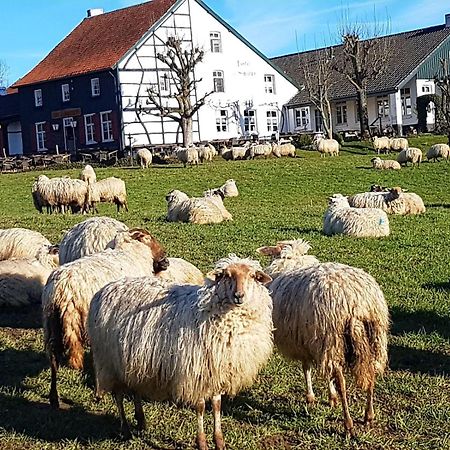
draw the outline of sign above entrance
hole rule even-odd
[[[69,108],[71,109],[67,109],[56,111],[52,111],[51,115],[53,120],[69,117],[80,116],[81,114],[81,108]]]

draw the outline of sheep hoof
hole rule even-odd
[[[352,422],[350,423],[346,423],[345,425],[345,429],[346,437],[350,438],[354,438],[356,437],[356,433]]]
[[[225,442],[222,433],[218,434],[217,433],[214,437],[215,445],[215,450],[224,450],[225,448]]]
[[[55,397],[55,396],[50,395],[49,399],[50,401],[50,406],[55,409],[59,409],[60,407],[58,396]]]
[[[337,406],[339,402],[339,400],[337,396],[330,396],[329,399],[329,406],[333,408]]]
[[[206,441],[206,437],[205,433],[199,433],[197,436],[197,446],[198,450],[208,450],[207,442]]]
[[[315,403],[315,395],[313,394],[307,394],[306,396],[306,400],[307,404],[311,405]]]
[[[128,426],[123,426],[122,425],[120,433],[122,441],[127,441],[131,439],[132,438],[132,434]]]

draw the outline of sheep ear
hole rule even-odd
[[[221,270],[215,269],[217,270],[213,270],[207,273],[205,277],[206,278],[212,281],[216,281],[220,279],[223,274],[223,270]]]
[[[266,247],[261,247],[256,250],[256,252],[266,256],[276,256],[280,255],[281,251],[281,247],[279,246],[264,246]]]
[[[49,254],[54,255],[60,254],[59,253],[59,245],[53,245],[49,247]]]
[[[130,230],[129,231],[130,237],[135,240],[142,242],[143,241],[151,235],[145,230],[138,228],[134,228]]]
[[[256,280],[264,285],[270,283],[272,280],[272,278],[268,275],[262,271],[256,271],[255,278]]]

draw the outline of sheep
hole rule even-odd
[[[142,169],[146,169],[147,168],[151,165],[152,161],[152,153],[146,148],[142,148],[137,151],[136,155],[139,163],[140,163]]]
[[[279,158],[283,156],[295,157],[296,155],[296,151],[295,146],[291,143],[281,143],[281,140],[280,143],[273,143],[272,146],[272,151],[273,155]]]
[[[383,160],[378,157],[376,157],[371,159],[372,165],[374,169],[381,170],[390,170],[388,169],[396,170],[400,170],[401,168],[400,164],[397,161],[393,160]]]
[[[206,199],[214,203],[214,205],[218,207],[220,210],[222,214],[224,220],[233,220],[231,215],[225,207],[223,203],[224,194],[220,191],[215,192],[211,191],[207,191],[207,192],[204,196]]]
[[[224,197],[235,197],[239,196],[239,192],[236,183],[237,182],[233,179],[228,179],[221,187],[217,188],[210,189],[204,192],[204,196],[208,196],[208,195],[221,193]]]
[[[183,284],[190,284],[199,285],[203,284],[204,280],[204,276],[202,272],[195,266],[189,262],[181,258],[174,258],[168,257],[169,267],[165,270],[158,273],[157,276],[163,280],[170,283]]]
[[[412,166],[417,165],[418,168],[419,166],[422,161],[423,155],[421,150],[417,148],[413,147],[409,147],[409,148],[405,150],[401,150],[397,157],[397,162],[401,165],[407,165],[408,162],[412,162]]]
[[[266,256],[272,256],[272,263],[264,270],[270,277],[274,279],[281,273],[297,268],[310,266],[319,263],[319,260],[314,256],[307,254],[311,247],[308,242],[301,239],[295,240],[279,241],[276,246],[267,246],[258,248],[257,252]]]
[[[439,158],[442,158],[448,161],[450,157],[450,149],[449,145],[445,144],[436,144],[432,146],[431,146],[427,153],[427,160],[432,160],[433,158],[434,162],[439,161]]]
[[[374,137],[373,139],[373,143],[374,151],[376,151],[378,155],[379,154],[384,150],[387,154],[389,151],[391,143],[390,142],[390,138],[384,136],[382,137]]]
[[[121,222],[109,217],[94,217],[79,223],[66,232],[60,244],[59,253],[60,264],[62,265],[88,255],[96,253],[106,249],[108,244],[114,239],[119,232],[128,231],[128,227]]]
[[[221,149],[221,154],[222,158],[228,161],[231,160],[235,161],[236,160],[246,159],[249,149],[249,145],[251,144],[244,144],[244,146],[239,146],[228,148],[224,145]]]
[[[58,246],[43,245],[34,258],[23,258],[6,260],[0,261],[0,307],[8,306],[13,307],[22,307],[40,304],[42,291],[52,270],[58,266]]]
[[[168,213],[166,218],[170,222],[186,222],[200,224],[219,223],[227,219],[228,216],[231,221],[231,216],[227,211],[226,217],[224,217],[224,209],[217,205],[217,200],[213,200],[205,197],[201,198],[190,198],[184,193],[178,190],[173,190],[167,194],[166,199],[168,206]]]
[[[168,263],[164,249],[158,241],[144,229],[132,229],[117,235],[109,248],[103,251],[74,261],[61,266],[51,274],[43,290],[42,297],[44,341],[51,365],[51,379],[50,400],[51,406],[58,407],[59,403],[56,382],[57,371],[62,358],[66,353],[69,366],[75,369],[83,369],[84,350],[83,346],[87,344],[86,333],[86,321],[90,302],[93,296],[97,291],[108,283],[119,279],[125,276],[151,276],[168,267]]]
[[[326,155],[335,156],[339,156],[339,144],[337,140],[331,139],[325,139],[320,135],[316,135],[314,139],[314,144],[317,150],[321,155],[321,157],[325,157]]]
[[[373,401],[376,376],[384,372],[387,362],[387,340],[390,321],[388,309],[382,290],[373,277],[360,269],[337,263],[322,263],[309,267],[296,269],[279,275],[270,285],[273,302],[274,340],[277,347],[285,357],[302,362],[307,388],[307,402],[314,402],[315,398],[312,386],[311,371],[314,365],[321,376],[327,380],[330,391],[330,405],[336,405],[337,398],[334,381],[342,401],[345,427],[346,431],[353,434],[353,422],[349,412],[344,372],[348,371],[354,376],[357,386],[367,392],[367,405],[365,411],[365,424],[369,426],[374,419]]]
[[[348,197],[348,202],[351,207],[362,208],[380,208],[388,214],[406,215],[421,214],[425,212],[426,210],[423,200],[417,194],[404,192],[400,187],[396,187],[383,191],[375,191],[356,194]],[[374,188],[379,188],[375,186]]]
[[[175,152],[176,154],[177,159],[183,163],[183,164],[185,168],[188,164],[193,165],[198,165],[199,163],[199,154],[197,148],[193,147],[186,148],[178,147]]]
[[[23,228],[11,228],[7,229],[0,229],[0,261],[15,258],[24,258],[31,259],[36,258],[37,253],[38,253],[43,245],[51,245],[48,239],[38,232]]]
[[[96,182],[97,180],[96,174],[92,166],[90,165],[86,165],[82,171],[80,175],[80,179],[84,181],[89,185],[90,185]]]
[[[399,151],[408,149],[409,148],[409,144],[407,139],[405,138],[391,138],[390,141],[390,149],[395,151]]]
[[[101,202],[113,203],[116,204],[118,213],[120,212],[120,208],[124,208],[128,213],[128,208],[126,187],[125,183],[122,179],[114,177],[110,177],[99,181],[90,186],[90,207],[97,212],[96,203]]]
[[[382,237],[390,235],[389,221],[386,213],[380,209],[374,208],[356,208],[350,207],[348,199],[340,194],[336,194],[329,198],[329,206],[324,215],[323,228],[325,235],[343,234],[356,237]]]
[[[210,145],[202,146],[198,147],[198,152],[199,160],[201,163],[206,162],[211,162],[213,159],[215,155],[215,150],[213,146],[209,144]]]
[[[167,285],[150,278],[133,278],[110,284],[97,293],[92,300],[88,320],[88,331],[91,342],[97,393],[111,392],[117,403],[120,416],[122,434],[127,437],[132,436],[122,407],[124,394],[132,394],[135,406],[135,416],[140,430],[145,429],[146,424],[140,398],[162,401],[167,399],[194,406],[198,412],[197,447],[202,450],[207,448],[203,422],[206,401],[211,399],[214,416],[214,440],[216,449],[224,449],[225,445],[220,423],[221,395],[234,396],[242,389],[252,384],[258,372],[267,362],[273,350],[272,323],[272,301],[265,285],[272,279],[261,270],[259,263],[232,255],[219,261],[202,287],[190,285]]]
[[[254,159],[255,157],[262,156],[266,158],[271,155],[272,151],[272,145],[270,144],[253,144],[248,147],[248,151],[246,153],[246,157],[250,159]]]

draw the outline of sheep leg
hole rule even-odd
[[[335,369],[335,376],[337,387],[341,400],[343,408],[344,418],[344,423],[346,432],[352,436],[354,435],[353,426],[353,422],[349,410],[347,398],[346,385],[345,379],[341,367]]]
[[[214,432],[215,450],[221,450],[225,449],[225,444],[221,427],[221,394],[212,397],[212,405],[214,421]]]
[[[308,404],[313,404],[315,401],[315,395],[313,390],[312,381],[312,368],[311,364],[303,363],[303,368],[304,376],[306,381],[307,389],[306,400]]]
[[[370,426],[373,421],[375,416],[374,411],[373,405],[374,391],[374,383],[372,380],[367,391],[367,403],[365,413],[365,417],[364,422],[367,427],[371,427]]]
[[[124,438],[125,439],[129,439],[132,437],[128,422],[127,421],[126,417],[123,403],[124,397],[123,393],[117,393],[115,392],[112,394],[118,409],[121,425],[121,433]]]
[[[139,431],[145,431],[146,427],[146,422],[145,415],[143,409],[142,403],[142,399],[139,395],[135,394],[134,396],[133,394],[133,399],[135,410],[135,418],[137,422],[137,427]]]
[[[338,396],[333,379],[330,379],[329,382],[329,404],[332,408],[333,407],[337,406],[338,402]]]
[[[196,406],[197,418],[197,448],[200,450],[208,450],[206,439],[206,436],[204,430],[204,422],[205,404],[205,400],[203,399],[198,402]]]
[[[59,408],[59,399],[57,389],[57,380],[58,362],[55,354],[53,352],[50,357],[51,371],[51,385],[49,397],[50,403],[51,406],[55,408]]]

